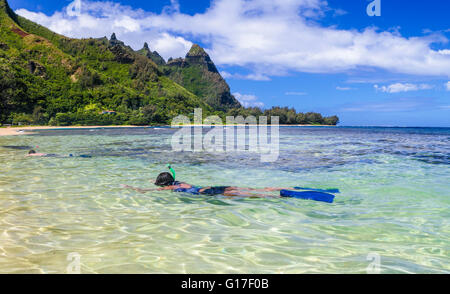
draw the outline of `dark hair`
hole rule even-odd
[[[30,154],[36,154],[36,151],[32,150],[31,150],[27,153]]]
[[[165,186],[169,186],[173,184],[175,180],[171,174],[167,172],[162,172],[164,173],[159,174],[154,185],[163,187]]]

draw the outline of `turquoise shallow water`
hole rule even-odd
[[[65,273],[69,263],[67,255],[74,252],[81,254],[81,273],[366,273],[368,253],[381,255],[381,273],[450,273],[450,129],[390,128],[310,128],[290,127],[280,129],[280,157],[275,163],[261,163],[257,154],[239,153],[176,153],[170,151],[171,129],[147,129],[39,131],[27,136],[0,137],[0,273]],[[334,204],[288,199],[229,199],[222,197],[195,196],[169,192],[142,194],[120,188],[120,183],[151,188],[149,180],[165,169],[168,161],[176,168],[178,179],[197,185],[227,185],[253,187],[284,186],[302,186],[341,189]],[[89,154],[92,158],[67,157],[29,158],[24,156],[28,148],[38,145],[41,152],[69,155]]]

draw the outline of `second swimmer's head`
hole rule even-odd
[[[167,172],[162,172],[164,173],[159,174],[155,182],[155,185],[158,186],[164,187],[165,186],[169,186],[173,184],[175,180],[171,174]]]

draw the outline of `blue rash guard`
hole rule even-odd
[[[188,194],[199,195],[200,193],[199,191],[203,188],[201,187],[197,187],[193,186],[190,188],[177,188],[173,190],[173,192],[190,193]],[[183,183],[177,181],[172,184],[173,186],[177,186]]]
[[[190,187],[192,188],[177,188],[172,191],[174,192],[178,192],[187,193],[195,195],[210,195],[208,196],[220,195],[224,193],[228,187],[229,186],[224,186],[210,187],[205,189],[205,190],[201,192],[199,191],[203,189],[202,187],[195,186]],[[179,182],[174,182],[173,185],[176,186],[182,184]]]
[[[196,195],[200,195],[200,193],[199,191],[203,188],[201,187],[192,187],[188,189],[186,188],[178,188],[173,190],[173,192],[182,192],[191,194]]]

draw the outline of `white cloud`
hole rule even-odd
[[[152,47],[153,50],[157,50],[163,56],[167,59],[170,57],[178,57],[185,54],[191,47],[193,43],[184,39],[184,38],[177,36],[173,36],[167,33],[163,33],[155,40],[151,41]]]
[[[270,76],[287,74],[292,71],[318,73],[343,72],[363,68],[379,68],[390,72],[426,76],[443,76],[450,77],[450,55],[447,49],[437,51],[432,48],[431,44],[449,42],[443,34],[404,38],[397,32],[380,31],[371,27],[360,31],[338,29],[334,26],[324,26],[318,21],[324,16],[335,11],[324,0],[215,0],[205,12],[191,15],[180,12],[178,1],[172,0],[170,5],[159,14],[152,13],[111,2],[90,2],[84,1],[79,16],[68,15],[65,11],[55,13],[51,16],[20,9],[16,13],[42,24],[59,33],[74,37],[102,37],[116,31],[118,38],[137,49],[146,41],[166,58],[185,55],[188,39],[200,40],[209,47],[208,51],[215,62],[219,65],[241,66],[253,71],[249,78],[266,80]]]
[[[70,16],[80,16],[81,12],[82,1],[80,0],[75,0],[67,6],[66,11],[67,15]]]
[[[233,94],[238,101],[245,107],[264,107],[264,103],[260,102],[256,96],[254,95],[243,94],[236,92],[237,93],[233,93]]]
[[[136,21],[128,16],[124,16],[114,21],[114,28],[116,28],[121,29],[121,28],[125,29],[126,32],[135,32],[140,30],[140,26],[139,22]]]
[[[232,78],[234,77],[234,74],[232,74],[226,71],[222,71],[220,72],[221,76],[225,79]]]
[[[340,91],[349,91],[354,89],[355,88],[347,87],[343,87],[337,86],[336,89]]]
[[[445,85],[445,86],[448,92],[449,90],[450,92],[450,81],[448,81]]]
[[[226,78],[245,80],[264,81],[270,81],[271,79],[267,76],[263,74],[249,74],[245,75],[239,74],[233,74],[226,71],[222,71],[221,74],[223,78],[228,79]]]
[[[39,12],[32,12],[25,9],[19,9],[15,11],[20,15],[43,25],[56,32],[70,37],[79,38],[83,38],[92,37],[97,38],[106,36],[109,37],[114,31],[118,38],[135,49],[141,49],[145,41],[150,44],[151,49],[159,52],[164,58],[184,56],[193,44],[181,36],[150,26],[147,21],[152,14],[139,9],[135,9],[112,2],[94,2],[75,0],[66,8],[49,16]],[[172,12],[177,13],[177,1],[172,1],[173,5],[169,8],[165,9],[163,13]]]
[[[305,92],[286,92],[285,95],[290,96],[304,96],[308,94]]]
[[[421,84],[401,83],[397,83],[386,86],[382,86],[374,85],[374,88],[378,91],[389,93],[396,93],[414,91],[431,89],[434,87],[431,85],[425,84]]]
[[[341,108],[341,111],[348,112],[404,112],[422,110],[440,109],[444,106],[438,104],[433,98],[419,97],[415,97],[407,98],[403,98],[405,97],[397,99],[390,99],[383,101],[378,102],[358,103],[353,103],[345,107]]]

